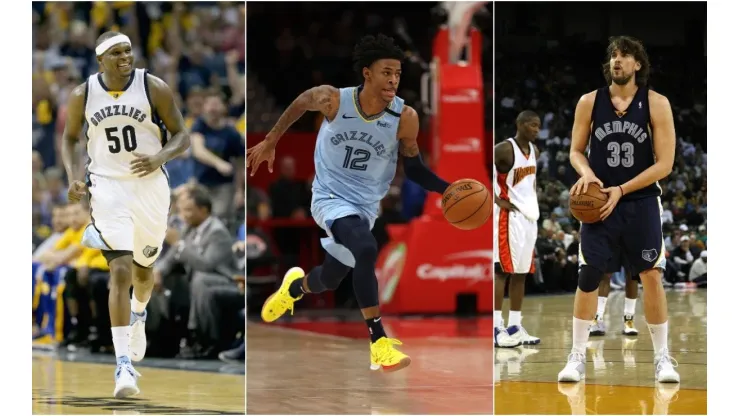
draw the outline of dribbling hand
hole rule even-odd
[[[594,183],[598,184],[603,189],[603,182],[596,177],[593,173],[590,173],[581,177],[580,177],[570,190],[570,195],[580,195],[586,193],[590,184]]]
[[[68,200],[72,203],[77,203],[86,195],[87,191],[87,187],[84,182],[78,181],[73,181],[70,185],[68,191]]]
[[[264,140],[253,147],[247,150],[246,168],[253,167],[249,175],[253,177],[262,162],[267,162],[268,172],[273,173],[273,164],[275,156],[275,152],[276,140],[272,140],[269,134]]]

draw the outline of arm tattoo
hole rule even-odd
[[[330,90],[324,87],[316,87],[305,91],[301,94],[288,106],[271,131],[279,139],[288,129],[294,123],[307,111],[320,111],[325,115],[330,114],[332,107],[332,96]]]
[[[402,156],[407,157],[416,157],[419,153],[419,146],[415,140],[411,143],[406,143],[403,141],[401,141],[400,146],[400,152]]]

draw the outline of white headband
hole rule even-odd
[[[128,36],[121,34],[119,34],[102,42],[101,44],[96,47],[95,51],[97,56],[99,56],[103,54],[109,49],[113,46],[120,43],[127,43],[130,47],[131,42]]]

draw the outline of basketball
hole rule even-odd
[[[600,220],[600,209],[605,205],[608,200],[608,196],[600,191],[600,186],[595,183],[590,183],[585,194],[577,195],[572,195],[570,198],[570,211],[575,218],[583,223],[589,224],[599,222]]]
[[[449,223],[457,228],[464,230],[470,230],[478,228],[485,224],[491,215],[492,209],[492,198],[488,189],[481,183],[472,179],[461,179],[451,184],[445,191],[442,201],[442,208],[445,218]]]

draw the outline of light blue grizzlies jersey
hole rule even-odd
[[[339,109],[333,121],[324,120],[318,134],[314,157],[316,175],[313,184],[313,192],[323,196],[339,198],[356,205],[378,205],[390,188],[390,184],[395,175],[398,156],[398,145],[397,132],[404,104],[404,100],[396,96],[383,113],[370,117],[363,113],[359,104],[359,92],[361,87],[341,88]]]
[[[366,220],[371,230],[379,212],[380,201],[386,196],[395,175],[398,157],[398,146],[397,131],[405,101],[396,96],[382,113],[372,116],[363,113],[359,104],[359,92],[362,87],[341,88],[339,108],[333,121],[324,120],[318,135],[314,155],[315,169],[311,213],[317,224],[330,235],[321,242],[326,251],[348,267],[354,267],[354,257],[348,249],[334,240],[331,231],[333,220],[357,214]]]

